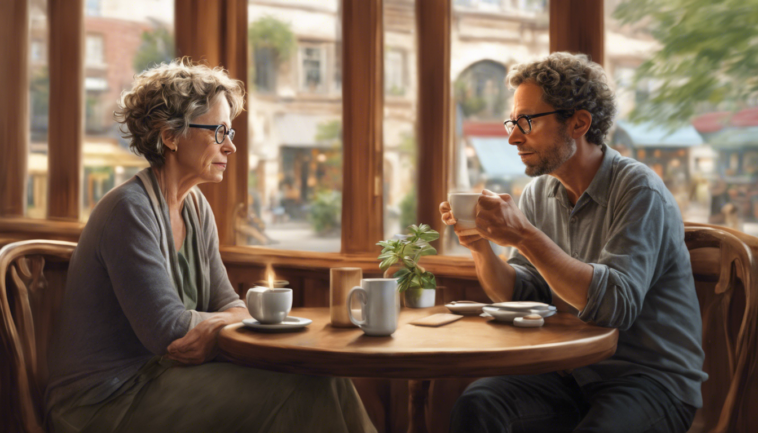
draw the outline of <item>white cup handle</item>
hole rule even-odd
[[[350,291],[347,298],[347,303],[346,307],[348,311],[348,316],[351,322],[357,326],[361,327],[366,324],[366,305],[368,294],[366,290],[359,286],[354,286]],[[353,296],[356,292],[359,297],[359,301],[361,306],[361,314],[362,320],[356,320],[352,314],[352,308],[351,308]]]

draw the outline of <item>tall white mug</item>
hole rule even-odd
[[[397,278],[378,278],[376,279],[361,279],[361,286],[353,287],[348,295],[347,302],[348,316],[353,324],[361,328],[365,334],[373,336],[388,336],[395,332],[397,327],[399,311],[399,296],[397,290]],[[358,295],[363,320],[356,320],[352,314],[350,307],[354,295]]]

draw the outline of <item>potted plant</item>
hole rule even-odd
[[[410,235],[398,237],[376,243],[384,248],[378,258],[381,262],[380,267],[387,277],[390,268],[396,265],[399,269],[391,276],[398,279],[398,291],[404,293],[406,306],[413,308],[422,308],[434,306],[436,283],[435,276],[430,272],[425,270],[418,262],[421,257],[436,254],[437,250],[428,243],[439,238],[439,233],[426,224],[421,224],[420,226],[414,225],[409,226]]]

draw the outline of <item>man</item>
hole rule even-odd
[[[536,178],[523,191],[518,207],[508,194],[497,195],[485,190],[478,203],[475,233],[456,230],[461,243],[472,251],[478,278],[488,296],[495,301],[530,300],[552,303],[588,322],[620,330],[617,352],[605,361],[572,371],[530,376],[508,376],[482,379],[472,384],[455,404],[451,424],[452,432],[686,432],[701,401],[700,385],[708,376],[702,371],[701,322],[682,219],[675,200],[652,170],[602,144],[617,110],[602,68],[582,55],[555,52],[543,60],[514,67],[506,80],[515,91],[512,113],[505,123],[511,145],[517,146],[528,175]],[[507,263],[494,254],[489,242],[516,248]],[[448,202],[440,205],[443,221],[449,225],[456,224]]]

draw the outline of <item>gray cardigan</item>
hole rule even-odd
[[[86,389],[98,388],[97,401],[106,398],[131,377],[152,357],[165,354],[168,345],[184,335],[208,314],[186,310],[168,272],[161,246],[161,227],[142,181],[135,177],[113,190],[100,200],[90,217],[71,259],[64,298],[48,356],[50,378],[47,393],[48,408],[65,397]],[[195,227],[198,237],[204,237],[210,279],[210,295],[207,311],[212,312],[245,306],[232,288],[218,250],[218,235],[212,211],[206,199],[198,193],[199,227]],[[190,194],[184,206],[193,206]],[[169,220],[166,212],[162,220]]]

